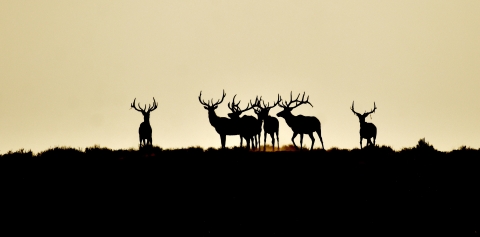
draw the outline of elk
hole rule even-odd
[[[312,141],[311,150],[313,149],[314,144],[315,140],[313,134],[315,131],[319,135],[320,141],[322,145],[322,149],[324,149],[323,141],[321,134],[321,126],[320,122],[316,117],[310,116],[306,116],[300,115],[296,116],[291,113],[292,110],[303,104],[308,104],[314,106],[308,101],[309,97],[308,95],[306,100],[304,100],[305,91],[300,102],[298,99],[300,95],[300,93],[294,101],[292,98],[292,91],[290,94],[290,101],[281,101],[281,97],[279,96],[280,103],[277,104],[284,110],[276,114],[279,117],[283,117],[288,125],[293,131],[292,141],[296,149],[298,148],[294,140],[297,135],[300,134],[300,140],[301,148],[303,145],[303,134],[308,134]],[[292,108],[292,103],[295,103]]]
[[[255,117],[247,115],[240,117],[242,113],[254,108],[254,105],[250,102],[244,110],[240,109],[239,105],[241,101],[235,104],[235,100],[236,95],[232,99],[232,104],[228,103],[228,107],[232,112],[227,115],[233,120],[238,121],[239,128],[240,134],[240,147],[244,146],[243,145],[243,139],[246,139],[247,149],[250,149],[250,140],[252,143],[253,148],[257,140],[256,135],[260,132],[257,130],[261,130],[261,124]]]
[[[278,150],[280,149],[279,146],[279,136],[278,138],[279,130],[279,122],[277,118],[269,116],[269,111],[278,104],[281,100],[280,96],[278,94],[278,98],[277,100],[271,107],[269,103],[268,102],[266,106],[265,103],[260,96],[258,103],[255,103],[256,107],[254,110],[258,117],[258,119],[261,123],[263,120],[264,140],[264,152],[266,148],[266,144],[267,134],[270,134],[271,140],[272,138],[272,142],[273,152],[275,149],[275,135],[276,133]],[[263,107],[259,102],[261,101],[263,103]]]
[[[140,143],[139,147],[142,147],[142,142],[144,147],[146,145],[152,146],[152,128],[151,128],[149,120],[150,116],[150,112],[154,111],[157,108],[158,104],[153,97],[153,106],[149,106],[147,110],[146,108],[146,104],[143,109],[141,107],[139,102],[138,105],[138,109],[135,105],[135,103],[136,97],[133,102],[132,104],[131,102],[131,108],[133,108],[137,111],[141,112],[144,117],[144,122],[141,123],[139,129],[139,137]]]
[[[377,132],[376,126],[374,124],[365,122],[365,118],[372,113],[374,113],[377,108],[374,101],[374,109],[369,112],[366,112],[362,114],[358,113],[354,111],[354,102],[353,100],[352,104],[351,108],[350,108],[355,115],[359,118],[360,126],[360,147],[362,150],[362,139],[366,138],[367,142],[367,146],[372,144],[375,145],[375,143]],[[371,140],[371,139],[373,136],[373,144]]]
[[[198,98],[200,102],[208,112],[209,121],[211,125],[215,128],[216,132],[220,135],[222,148],[225,148],[226,135],[239,135],[240,131],[239,122],[225,117],[220,117],[216,115],[215,111],[220,103],[222,103],[226,95],[223,90],[223,97],[213,104],[213,99],[212,99],[206,103],[201,99],[202,91]]]

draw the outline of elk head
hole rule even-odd
[[[269,102],[266,105],[260,96],[260,99],[256,98],[254,105],[256,107],[254,110],[260,120],[263,120],[269,116],[269,112],[271,108],[275,107],[281,100],[280,96],[278,95],[277,101],[273,103],[272,107],[271,105],[270,107]],[[259,103],[262,102],[262,104]],[[262,105],[263,103],[263,107]]]
[[[244,110],[240,109],[239,105],[241,101],[240,101],[237,103],[235,103],[235,99],[236,95],[233,97],[232,104],[228,103],[228,107],[232,112],[227,115],[232,119],[236,119],[239,118],[239,117],[242,113],[251,109],[255,106],[250,102]]]
[[[351,109],[354,114],[359,118],[360,123],[365,123],[365,118],[372,113],[374,113],[377,108],[376,109],[375,101],[374,104],[374,109],[369,112],[365,112],[362,114],[358,113],[354,111],[354,102],[353,100]]]
[[[285,101],[281,101],[281,97],[279,96],[278,102],[279,101],[278,105],[284,110],[278,113],[277,114],[278,117],[284,117],[292,116],[291,111],[295,108],[303,104],[308,104],[312,106],[313,108],[313,105],[308,101],[309,97],[308,95],[306,100],[304,100],[305,91],[304,93],[301,100],[300,101],[298,100],[300,95],[300,93],[294,101],[292,98],[292,91],[290,94],[290,100],[289,102]],[[291,107],[293,103],[296,103],[292,106],[294,107]]]
[[[213,97],[211,100],[206,103],[201,99],[201,93],[203,92],[200,92],[200,94],[198,98],[200,103],[205,106],[203,107],[210,112],[208,113],[214,112],[215,109],[217,109],[218,105],[223,102],[224,99],[226,95],[223,89],[223,93],[222,98],[217,101],[218,102],[213,103]]]
[[[144,117],[144,121],[147,122],[149,121],[150,112],[154,111],[157,108],[158,104],[155,100],[153,97],[153,106],[150,106],[150,103],[148,109],[146,109],[146,104],[143,109],[141,107],[139,102],[138,105],[138,109],[135,104],[136,97],[133,102],[131,104],[131,108],[133,108],[137,111],[141,112]]]

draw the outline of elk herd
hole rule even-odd
[[[277,106],[284,109],[275,115],[278,117],[282,117],[293,132],[292,142],[296,149],[299,149],[294,140],[300,134],[300,147],[303,147],[303,138],[304,134],[308,135],[312,141],[310,149],[312,150],[315,142],[314,134],[316,131],[323,149],[324,149],[323,140],[321,134],[321,124],[318,118],[313,116],[293,115],[292,110],[304,104],[312,105],[309,101],[309,96],[305,97],[305,91],[300,99],[300,93],[294,100],[291,91],[289,100],[282,100],[282,96],[278,95],[276,100],[270,106],[270,102],[265,103],[262,97],[256,97],[254,103],[250,100],[245,108],[240,107],[240,101],[235,102],[236,94],[227,105],[231,112],[228,117],[219,117],[215,111],[225,98],[226,94],[223,90],[222,97],[215,102],[213,99],[206,101],[202,99],[202,91],[198,97],[199,101],[208,112],[209,122],[220,136],[221,144],[222,148],[225,148],[226,136],[240,135],[240,147],[243,147],[243,140],[245,140],[247,149],[251,147],[260,149],[262,126],[263,124],[264,140],[264,152],[266,148],[267,133],[270,135],[273,149],[275,152],[275,142],[277,145],[277,150],[279,150],[279,122],[277,118],[269,115],[270,109]],[[142,113],[145,121],[140,124],[139,131],[140,146],[152,146],[152,129],[149,121],[150,113],[156,109],[158,104],[153,97],[153,105],[146,106],[142,109],[139,102],[137,107],[134,100],[130,107]],[[360,148],[362,148],[362,140],[367,139],[367,145],[375,145],[377,130],[374,124],[365,122],[365,118],[377,109],[374,102],[374,109],[369,112],[361,114],[354,111],[354,101],[351,107],[352,112],[359,118],[360,126]],[[245,115],[241,116],[243,113],[252,109],[257,116]]]

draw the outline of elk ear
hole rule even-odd
[[[207,110],[208,110],[208,107],[206,106],[203,107]]]
[[[217,109],[218,106],[216,105],[215,104],[214,109]]]

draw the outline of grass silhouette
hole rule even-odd
[[[177,149],[166,149],[154,146],[141,149],[114,150],[97,146],[80,149],[64,147],[52,148],[36,154],[22,149],[15,152],[9,152],[0,156],[0,184],[3,192],[3,215],[13,220],[27,216],[35,222],[42,222],[46,213],[53,217],[47,220],[57,226],[63,223],[72,224],[77,228],[87,228],[86,223],[120,223],[113,229],[122,230],[130,226],[140,227],[135,231],[148,230],[163,233],[174,231],[177,235],[202,236],[212,235],[229,236],[245,236],[254,233],[271,236],[280,234],[292,236],[333,233],[369,233],[374,234],[395,233],[406,234],[415,233],[430,234],[434,233],[473,234],[477,231],[480,194],[476,191],[480,185],[480,150],[463,146],[449,152],[438,151],[422,138],[416,146],[396,151],[388,146],[370,146],[363,149],[342,149],[338,148],[295,151],[291,146],[283,146],[280,152],[252,152],[238,148],[223,149],[192,147]]]

